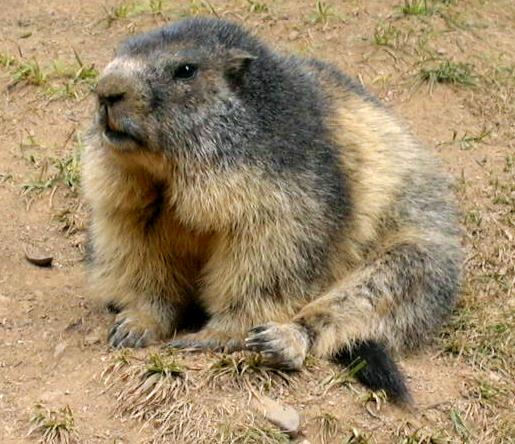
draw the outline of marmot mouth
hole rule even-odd
[[[103,133],[105,137],[110,143],[117,144],[129,142],[133,142],[140,143],[135,137],[128,133],[120,131],[114,130],[108,127],[106,127]]]
[[[131,143],[132,144],[142,145],[143,143],[140,137],[132,131],[127,131],[125,127],[121,130],[117,127],[116,128],[111,125],[109,121],[106,121],[104,125],[103,132],[103,136],[105,140],[109,143],[113,145],[119,145]]]
[[[108,106],[100,106],[98,112],[98,121],[102,135],[105,141],[112,145],[118,145],[135,144],[142,145],[142,140],[137,134],[136,128],[132,121],[126,118],[119,122],[113,121],[111,113],[108,110]]]

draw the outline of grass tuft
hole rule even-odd
[[[235,354],[225,355],[210,365],[206,372],[207,382],[218,386],[231,385],[239,387],[246,387],[250,384],[261,389],[269,390],[276,384],[286,385],[290,384],[291,380],[290,376],[286,373],[275,368],[271,368],[263,364],[261,355],[256,353],[233,353]]]
[[[12,56],[8,54],[6,54],[0,53],[0,66],[5,67],[3,68],[8,68],[16,64],[16,59]]]
[[[110,390],[117,386],[117,403],[120,412],[132,419],[147,421],[156,419],[156,412],[160,412],[165,408],[179,412],[184,406],[184,398],[188,391],[187,383],[188,379],[184,367],[177,359],[173,353],[153,353],[143,362],[128,354],[122,354],[117,356],[114,361],[102,374],[105,383]],[[121,381],[126,382],[121,386],[117,385]],[[117,377],[113,378],[116,373]]]
[[[476,84],[475,76],[473,74],[472,65],[464,63],[457,63],[450,60],[443,60],[438,66],[431,68],[423,68],[420,72],[421,80],[428,82],[431,90],[433,89],[434,85],[438,83],[465,86],[472,86]]]
[[[439,143],[439,146],[452,145],[456,145],[462,150],[469,150],[478,144],[484,143],[491,134],[491,130],[484,128],[476,135],[472,135],[465,131],[462,136],[458,136],[458,131],[454,129],[451,141]]]
[[[453,408],[450,413],[450,418],[455,430],[461,437],[466,443],[471,436],[471,432],[469,428],[462,417],[460,412],[457,409]]]
[[[51,410],[46,408],[42,405],[38,404],[30,421],[32,425],[28,434],[29,436],[40,435],[42,442],[46,444],[70,444],[78,441],[78,437],[72,412],[69,406],[56,410]]]
[[[408,421],[400,426],[395,433],[398,438],[396,442],[400,444],[451,444],[452,441],[446,437],[439,431],[430,430],[430,429],[419,424],[415,424],[410,421]]]
[[[184,375],[184,369],[178,362],[174,355],[163,355],[158,353],[154,353],[149,356],[147,366],[147,373],[146,378],[156,374],[162,377],[179,377]]]
[[[40,86],[46,84],[47,80],[47,74],[43,72],[37,60],[34,57],[34,59],[27,61],[20,62],[15,64],[15,71],[14,69],[12,80],[9,86],[10,88],[21,82],[31,85]]]
[[[163,8],[163,0],[150,0],[149,3],[149,7],[150,11],[154,14],[158,14],[162,12]]]
[[[335,416],[330,413],[325,412],[313,419],[318,424],[319,428],[319,436],[321,444],[325,444],[333,441],[341,432],[341,428],[338,420]]]
[[[375,28],[374,35],[374,41],[376,45],[381,46],[386,46],[394,48],[398,46],[399,39],[401,34],[400,30],[391,24],[383,25],[385,24],[380,24]]]
[[[368,364],[363,360],[354,360],[348,367],[342,371],[334,371],[327,377],[322,380],[321,384],[324,389],[324,393],[326,393],[332,388],[336,386],[342,386],[347,387],[353,389],[353,384],[356,382],[355,377],[356,373],[362,369]]]
[[[226,423],[219,427],[216,442],[222,443],[239,444],[286,444],[290,442],[289,436],[272,425],[250,424],[238,424]]]
[[[206,15],[204,14],[212,15],[216,17],[220,17],[220,16],[214,7],[209,1],[205,0],[190,0],[189,12],[183,15]]]
[[[249,12],[254,13],[264,13],[269,12],[269,9],[266,3],[259,2],[254,0],[247,0]]]
[[[335,15],[333,14],[331,6],[320,0],[316,0],[315,5],[315,10],[311,17],[311,23],[326,25],[331,17]]]
[[[66,186],[73,194],[77,194],[80,187],[80,178],[81,172],[80,161],[82,150],[80,147],[75,149],[72,153],[65,157],[61,158],[48,158],[39,163],[39,172],[36,178],[22,185],[23,190],[28,193],[34,192],[38,193],[54,187],[59,184]],[[33,163],[38,164],[32,156],[30,159]]]
[[[53,78],[61,82],[56,85],[51,85],[46,89],[45,93],[49,98],[54,99],[64,98],[68,97],[77,99],[81,99],[91,92],[96,84],[99,72],[93,64],[88,65],[84,64],[77,51],[73,50],[77,66],[71,65],[67,65],[59,61],[53,61]]]
[[[342,440],[342,444],[369,444],[372,442],[376,442],[369,439],[371,439],[370,435],[364,433],[355,428],[352,428],[349,436],[347,436]]]
[[[431,5],[428,5],[428,0],[404,0],[404,4],[401,8],[402,13],[406,15],[425,16],[431,15],[433,13],[433,9]]]

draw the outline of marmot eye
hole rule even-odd
[[[174,79],[191,79],[196,73],[198,69],[197,65],[191,64],[184,64],[177,67],[174,72]]]

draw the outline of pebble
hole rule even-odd
[[[95,334],[92,334],[85,337],[84,340],[85,345],[93,345],[101,342],[101,340],[100,336]]]
[[[300,428],[300,414],[292,407],[284,404],[265,396],[260,396],[259,398],[255,398],[254,403],[254,408],[263,415],[266,419],[286,433],[293,437],[297,436]]]
[[[294,30],[289,33],[288,38],[291,41],[293,41],[298,39],[300,35],[299,31]]]
[[[39,400],[43,402],[48,403],[54,401],[58,399],[64,394],[60,391],[46,391],[40,395]]]
[[[34,248],[26,247],[25,252],[25,257],[27,261],[37,266],[42,267],[52,267],[53,258],[52,256],[43,251],[38,250]]]
[[[57,359],[61,357],[67,347],[67,343],[65,342],[60,342],[55,346],[53,355],[55,359]]]

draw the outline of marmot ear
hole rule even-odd
[[[257,59],[257,57],[243,50],[234,48],[229,50],[227,54],[227,58],[225,66],[225,71],[228,79],[234,86],[238,86],[241,82],[244,75],[253,60]]]

